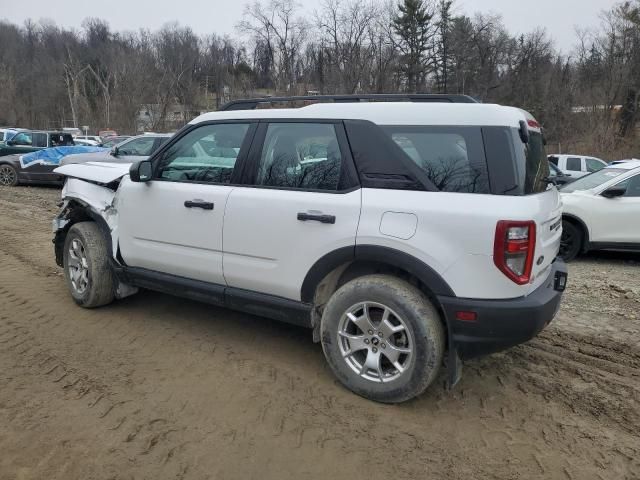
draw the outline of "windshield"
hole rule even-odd
[[[595,188],[603,184],[629,170],[625,169],[605,168],[589,175],[585,176],[566,186],[561,189],[564,192],[572,192],[578,190],[587,190]]]

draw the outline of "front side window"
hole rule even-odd
[[[626,187],[626,191],[623,197],[640,197],[640,174],[638,174],[633,177],[626,179],[618,184],[617,186]]]
[[[263,186],[317,190],[338,190],[342,165],[342,154],[339,147],[337,135],[333,124],[294,123],[271,123],[268,127],[260,159],[256,183]]]
[[[33,141],[32,138],[32,134],[29,132],[23,132],[18,134],[13,138],[13,142],[15,145],[26,146],[32,146]]]
[[[235,165],[250,125],[251,124],[221,124],[205,125],[197,128],[186,134],[164,152],[161,163],[158,169],[157,177],[164,180],[183,182],[215,183],[230,184]]]
[[[581,165],[581,158],[577,157],[568,157],[566,160],[566,170],[573,171],[580,171],[582,170]]]
[[[600,170],[604,168],[605,166],[603,163],[597,160],[591,158],[587,158],[586,161],[587,172],[595,172]]]
[[[477,193],[490,193],[487,167],[484,151],[481,130],[477,127],[444,127],[422,126],[386,126],[385,130],[395,142],[427,176],[439,190],[450,192]]]
[[[144,137],[140,138],[134,139],[119,147],[118,146],[118,151],[119,155],[130,156],[150,156],[154,149],[155,139],[154,137]]]
[[[549,162],[556,166],[558,165],[558,157],[554,156],[549,156],[548,158]]]

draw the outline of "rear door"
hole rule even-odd
[[[226,209],[223,239],[224,247],[224,274],[227,284],[232,287],[274,295],[300,301],[301,286],[307,273],[316,261],[334,250],[344,247],[354,247],[361,206],[361,194],[343,127],[342,122],[312,121],[305,122],[293,121],[285,122],[265,121],[260,125],[244,178],[247,185],[235,187],[229,196]]]
[[[128,265],[224,286],[222,263],[223,222],[226,202],[233,188],[232,183],[249,148],[256,125],[249,122],[227,122],[201,125],[184,134],[159,155],[154,158],[154,172],[152,181],[141,183],[133,183],[125,176],[118,191],[117,204],[119,215],[119,238],[121,254]]]

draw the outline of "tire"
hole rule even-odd
[[[581,229],[573,223],[563,219],[562,228],[563,228],[561,240],[561,244],[559,254],[565,261],[571,261],[579,254],[582,248],[583,239],[584,235]]]
[[[0,164],[0,186],[14,186],[18,185],[18,175],[16,169],[12,165],[6,164]]]
[[[95,222],[88,221],[75,224],[69,229],[64,243],[63,258],[64,275],[72,297],[77,304],[86,308],[94,308],[111,303],[114,298],[114,287],[115,283],[113,273],[109,265],[109,254],[108,244],[101,230]]]
[[[321,322],[321,338],[323,351],[332,371],[343,385],[355,393],[371,400],[386,403],[400,403],[421,394],[435,379],[442,364],[445,347],[445,336],[444,327],[437,311],[423,293],[405,281],[389,275],[371,275],[354,279],[337,290],[326,305]]]

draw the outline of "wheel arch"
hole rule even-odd
[[[96,223],[105,237],[109,251],[112,252],[112,239],[110,229],[105,219],[88,205],[81,201],[76,199],[71,199],[57,218],[62,226],[56,230],[53,241],[55,248],[56,265],[63,267],[63,250],[66,237],[69,230],[72,226],[80,222],[87,221],[92,221]]]
[[[590,241],[590,233],[588,228],[586,224],[582,219],[577,216],[573,214],[567,213],[563,213],[562,218],[574,224],[580,228],[584,236],[580,251],[583,253],[587,252]]]
[[[419,288],[433,303],[440,312],[444,324],[448,322],[437,296],[455,296],[454,292],[445,280],[431,267],[422,261],[404,252],[392,248],[374,245],[360,245],[352,247],[343,247],[328,253],[315,262],[305,277],[301,289],[301,301],[314,305],[312,323],[314,330],[319,323],[322,309],[333,293],[341,286],[349,281],[361,276],[380,273],[391,274],[402,279]]]

